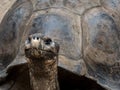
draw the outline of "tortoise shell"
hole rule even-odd
[[[24,53],[24,43],[27,37],[32,34],[37,33],[41,33],[51,38],[60,44],[59,63],[59,67],[63,68],[81,76],[85,76],[94,80],[102,86],[109,89],[114,90],[120,90],[120,29],[119,31],[120,25],[120,6],[120,0],[91,0],[93,1],[87,0],[32,0],[17,0],[14,4],[9,10],[4,17],[0,25],[0,43],[1,41],[0,48],[0,71],[5,73],[0,76],[5,78],[7,72],[10,67],[18,66],[26,63]]]

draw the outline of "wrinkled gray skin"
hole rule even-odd
[[[25,55],[27,60],[29,71],[30,76],[30,80],[31,86],[33,90],[59,90],[58,77],[58,67],[57,69],[58,63],[58,57],[59,49],[59,45],[50,38],[43,35],[40,34],[42,33],[36,33],[38,34],[34,34],[30,35],[26,41],[25,46]]]
[[[30,35],[36,33],[41,33],[51,38],[60,44],[59,67],[61,67],[79,75],[83,75],[94,80],[102,86],[107,89],[114,90],[120,90],[120,29],[119,31],[120,25],[120,0],[30,0],[17,0],[5,16],[0,26],[0,61],[1,79],[1,83],[6,75],[10,73],[10,69],[16,67],[14,66],[23,68],[19,73],[23,70],[26,64],[24,53],[24,43],[26,38]],[[13,86],[12,90],[16,90],[15,87],[19,87],[18,90],[25,90],[21,87],[28,88],[24,83],[20,88],[20,80],[16,85]],[[5,85],[1,86],[1,90],[4,90]],[[7,87],[10,87],[10,84],[7,84]],[[18,78],[21,80],[22,76]],[[12,80],[10,83],[12,84]],[[28,79],[30,78],[25,78]]]

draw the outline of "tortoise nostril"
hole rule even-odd
[[[35,39],[35,36],[33,36],[33,39]]]
[[[39,40],[39,37],[37,37],[37,40]]]
[[[48,38],[45,40],[44,41],[46,45],[50,45],[52,41],[50,38]]]

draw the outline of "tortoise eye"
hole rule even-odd
[[[50,45],[52,41],[50,38],[45,39],[44,41],[46,45]]]
[[[29,43],[31,40],[31,38],[29,36],[28,39]]]

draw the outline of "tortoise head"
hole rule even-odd
[[[52,59],[56,56],[58,55],[59,47],[59,45],[50,38],[43,35],[39,33],[35,34],[33,34],[29,36],[25,43],[25,54],[27,58],[31,59],[35,59],[46,60],[44,59],[48,60]]]

